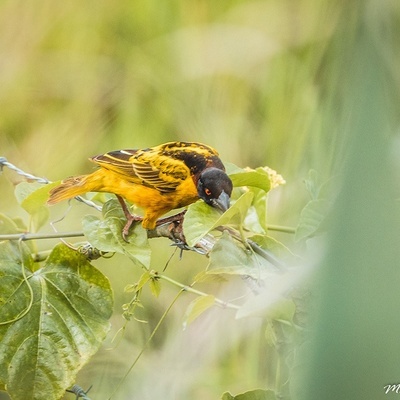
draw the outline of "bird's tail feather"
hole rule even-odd
[[[54,188],[50,191],[50,195],[47,203],[51,205],[70,198],[81,195],[92,190],[88,186],[88,181],[87,179],[88,175],[80,175],[82,176],[71,177],[66,179],[62,181],[60,185]]]

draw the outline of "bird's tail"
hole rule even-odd
[[[61,201],[75,197],[83,194],[93,190],[90,184],[90,179],[87,178],[91,175],[80,175],[82,176],[71,177],[66,179],[62,181],[60,185],[52,189],[49,193],[49,198],[47,202],[50,205],[57,203]]]

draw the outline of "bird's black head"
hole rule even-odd
[[[232,192],[233,185],[231,180],[223,170],[216,168],[206,168],[200,175],[197,186],[197,190],[200,198],[213,207],[225,211],[230,207],[230,196]]]

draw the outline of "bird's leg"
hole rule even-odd
[[[134,222],[138,222],[143,220],[143,218],[139,216],[134,215],[130,212],[128,207],[126,203],[123,198],[118,195],[116,195],[117,198],[121,206],[127,221],[122,231],[122,235],[123,239],[127,242],[129,242],[127,238],[128,237],[130,228]]]
[[[170,233],[170,238],[174,241],[173,245],[180,248],[180,259],[182,256],[183,250],[188,250],[189,248],[184,237],[183,230],[183,221],[186,210],[179,213],[168,217],[162,218],[157,220],[156,226],[159,226],[169,224],[168,229]]]
[[[156,225],[157,226],[159,226],[167,223],[176,222],[182,222],[185,214],[186,212],[186,210],[183,211],[179,213],[168,217],[162,218],[157,220]]]

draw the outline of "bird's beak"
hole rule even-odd
[[[219,197],[213,201],[213,207],[214,207],[222,211],[223,212],[227,211],[230,206],[230,198],[228,194],[223,191],[222,191]]]

